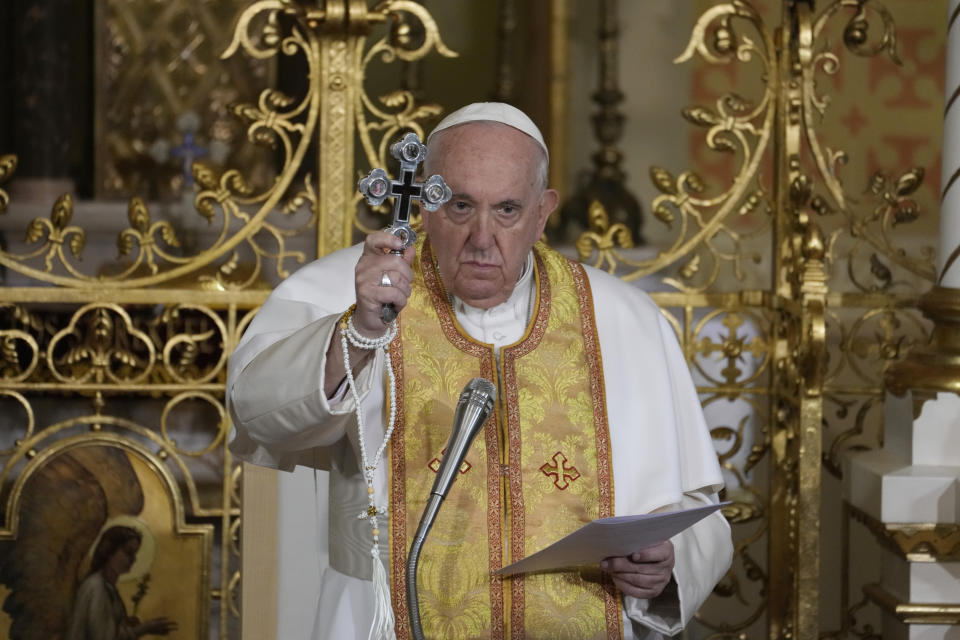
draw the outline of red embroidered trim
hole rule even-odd
[[[594,313],[592,293],[586,273],[582,265],[568,259],[577,289],[584,339],[584,346],[590,372],[591,392],[594,408],[594,418],[597,452],[599,500],[598,517],[608,517],[614,515],[614,488],[609,426],[606,404],[605,385],[603,375],[602,358]],[[604,583],[607,628],[608,638],[622,638],[622,629],[621,600],[612,582],[606,579]]]
[[[394,339],[390,346],[390,353],[395,375],[395,396],[397,405],[395,429],[388,448],[390,459],[390,534],[392,569],[391,574],[391,598],[395,619],[395,629],[398,640],[409,640],[410,634],[405,582],[407,549],[406,538],[406,515],[405,488],[406,480],[405,457],[405,410],[403,389],[404,379],[402,340]],[[401,319],[397,317],[398,335],[402,330]]]

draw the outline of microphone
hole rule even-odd
[[[471,444],[492,410],[496,397],[496,389],[493,383],[483,378],[474,378],[465,387],[460,395],[455,413],[453,427],[432,488],[409,552],[406,567],[406,587],[411,629],[414,639],[420,640],[424,638],[420,620],[416,586],[418,561],[422,545],[453,482]]]
[[[482,378],[475,378],[466,385],[459,398],[454,418],[453,427],[443,456],[440,463],[431,492],[431,496],[439,496],[441,502],[445,498],[473,440],[486,420],[494,404],[496,396],[496,387],[489,381]]]

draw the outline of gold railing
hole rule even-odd
[[[704,130],[708,148],[731,155],[738,165],[733,183],[715,195],[695,170],[678,174],[656,166],[650,173],[660,194],[649,207],[656,219],[675,230],[673,240],[650,259],[631,258],[629,234],[595,208],[577,246],[583,258],[632,281],[653,277],[664,290],[653,294],[675,328],[698,384],[728,482],[726,515],[735,526],[735,564],[696,621],[711,638],[818,638],[820,604],[821,473],[838,474],[845,449],[876,445],[875,424],[882,399],[881,366],[926,337],[927,328],[914,309],[917,296],[933,277],[931,254],[912,255],[897,244],[894,228],[917,217],[911,197],[923,175],[912,169],[893,179],[877,173],[868,180],[866,193],[852,198],[838,175],[847,156],[819,138],[818,121],[830,111],[815,79],[837,72],[841,60],[825,45],[827,24],[842,21],[845,46],[856,55],[896,55],[893,19],[878,1],[850,0],[784,2],[779,24],[767,24],[749,1],[718,2],[700,17],[679,63],[698,57],[711,65],[752,64],[763,83],[753,99],[729,91],[713,105],[685,108],[683,118]],[[233,108],[246,125],[248,142],[277,150],[281,163],[274,182],[259,186],[235,168],[223,171],[195,162],[195,209],[214,229],[207,247],[188,255],[175,225],[152,217],[146,202],[134,198],[116,244],[123,259],[94,273],[80,267],[86,235],[66,195],[27,227],[27,249],[0,251],[0,263],[22,283],[0,289],[0,398],[15,421],[10,442],[0,441],[0,544],[21,543],[26,501],[70,451],[97,446],[122,452],[141,484],[153,477],[174,518],[149,524],[202,559],[204,569],[195,610],[180,612],[200,625],[213,616],[223,639],[238,619],[240,470],[224,446],[229,427],[223,403],[226,359],[265,295],[264,279],[286,277],[291,265],[347,245],[359,234],[383,225],[385,211],[365,210],[355,189],[357,172],[386,164],[386,147],[402,129],[423,133],[422,122],[440,111],[403,90],[372,98],[365,87],[366,71],[375,64],[417,60],[434,51],[451,56],[426,8],[411,0],[328,0],[324,3],[260,0],[241,13],[225,57],[243,52],[258,59],[300,56],[307,62],[307,91],[296,97],[268,88],[255,103]],[[0,214],[9,207],[5,185],[15,170],[15,157],[0,157]],[[734,219],[759,212],[769,220],[760,231],[738,232]],[[869,284],[863,278],[862,252],[869,253]],[[292,246],[309,234],[313,251]],[[855,625],[844,616],[839,634]]]

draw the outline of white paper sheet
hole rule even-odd
[[[655,545],[668,539],[730,502],[684,510],[640,515],[603,518],[589,523],[547,547],[499,570],[497,574],[505,575],[585,565],[597,564],[606,557],[626,556],[642,548]]]

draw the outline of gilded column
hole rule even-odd
[[[317,70],[321,75],[318,85],[320,106],[318,160],[318,238],[317,255],[321,256],[352,244],[352,218],[349,211],[356,185],[353,173],[355,126],[355,108],[358,91],[362,81],[361,51],[358,43],[368,28],[366,3],[358,0],[341,0],[326,3],[323,27],[323,36],[318,43],[320,64]]]
[[[813,90],[813,46],[812,7],[808,1],[798,0],[784,5],[778,45],[777,76],[777,106],[774,166],[777,216],[774,241],[777,245],[776,286],[782,307],[777,334],[775,385],[777,390],[774,431],[774,475],[771,482],[770,531],[769,638],[817,639],[819,633],[821,460],[822,390],[826,356],[824,314],[827,288],[824,267],[824,237],[809,204],[813,178],[805,172],[803,158],[806,153],[803,105]]]

